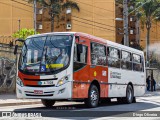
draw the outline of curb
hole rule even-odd
[[[28,105],[37,104],[41,104],[41,101],[38,101],[34,102],[21,102],[17,103],[19,102],[15,103],[0,103],[0,107],[8,106],[12,106],[23,105]]]

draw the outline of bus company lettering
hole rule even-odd
[[[121,73],[116,72],[112,72],[111,70],[110,74],[110,78],[114,78],[121,79]]]

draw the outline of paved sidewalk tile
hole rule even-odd
[[[0,106],[10,106],[21,105],[36,104],[40,104],[41,103],[40,99],[20,99],[16,98],[16,95],[14,94],[1,94],[0,97]]]

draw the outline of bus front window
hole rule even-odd
[[[51,73],[61,69],[66,68],[69,64],[70,57],[71,55],[71,49],[73,36],[61,35],[53,35],[51,36],[35,37],[27,39],[25,42],[25,44],[22,49],[22,52],[20,57],[19,66],[19,70],[26,73]]]

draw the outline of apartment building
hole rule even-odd
[[[13,33],[19,30],[19,28],[33,28],[33,5],[29,4],[25,1],[27,0],[0,0],[0,43],[10,43],[8,42],[12,41],[12,37],[11,37]]]
[[[54,27],[55,25],[54,31],[71,31],[82,32],[90,34],[103,38],[116,42],[116,38],[115,40],[116,35],[115,26],[116,26],[115,21],[115,0],[72,0],[76,2],[77,2],[80,8],[80,12],[78,12],[75,10],[67,9],[63,14],[61,19],[60,17],[60,21],[59,23],[55,22]],[[37,31],[42,33],[51,31],[51,26],[50,17],[48,14],[48,10],[44,9],[42,9],[39,5],[39,7],[37,10]]]

